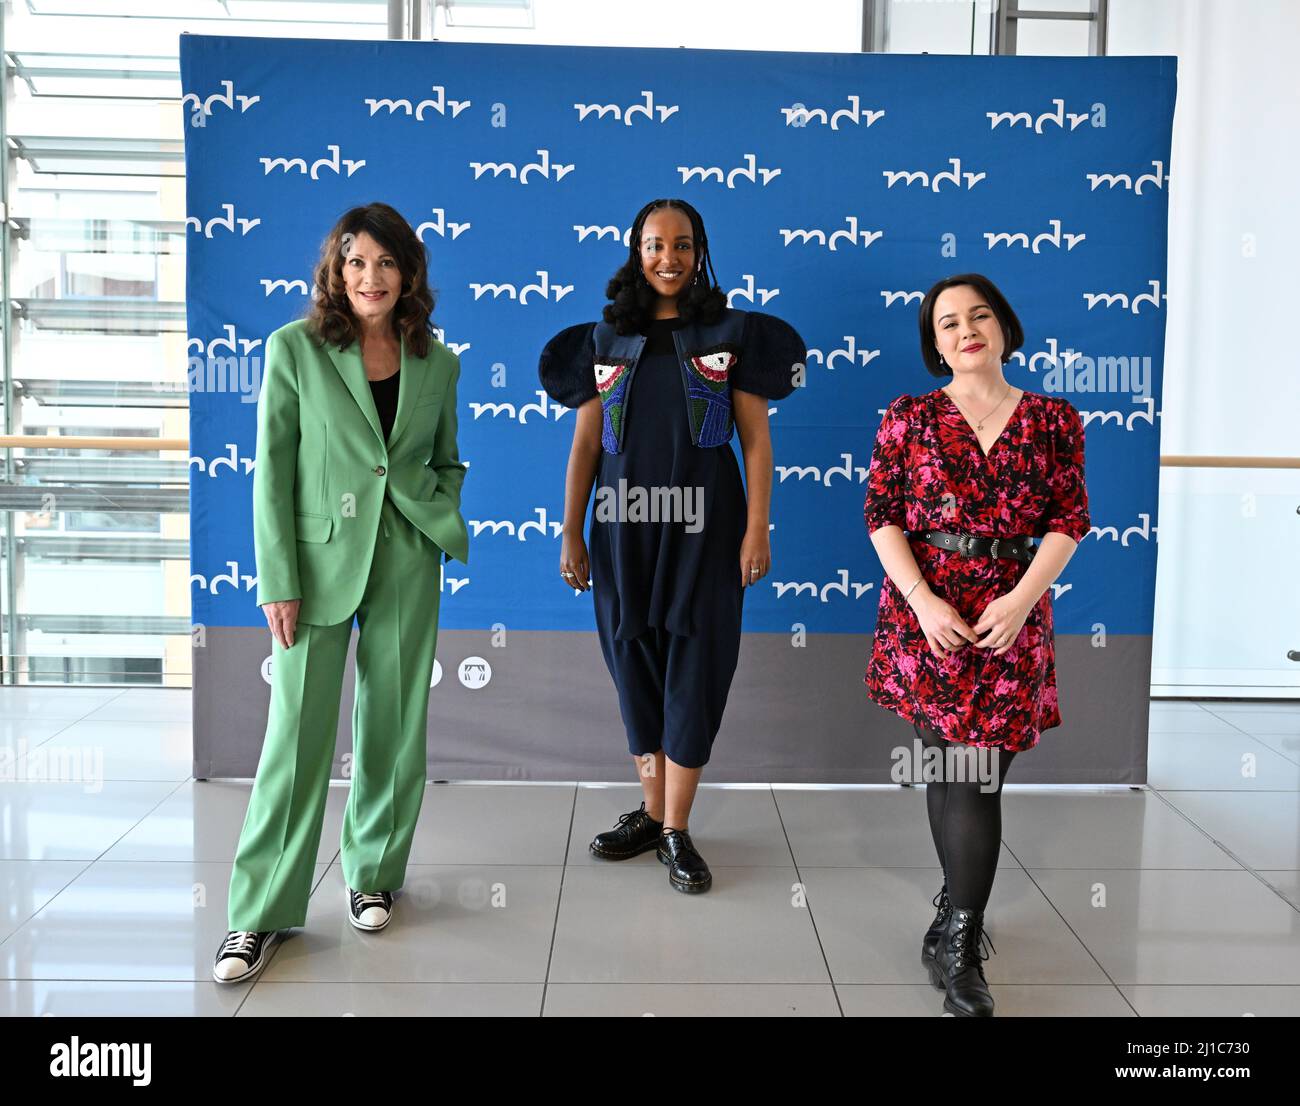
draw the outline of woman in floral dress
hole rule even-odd
[[[935,918],[923,942],[922,958],[935,986],[945,990],[945,1009],[960,1016],[991,1016],[994,1007],[982,969],[983,915],[995,876],[1001,837],[1001,786],[1014,755],[1036,745],[1043,731],[1059,725],[1050,588],[1090,528],[1081,419],[1068,400],[1016,389],[1003,376],[1003,367],[1023,341],[1023,330],[1011,307],[990,280],[978,274],[963,274],[938,281],[924,297],[919,318],[922,358],[931,375],[951,379],[925,396],[900,396],[889,405],[876,436],[864,509],[865,524],[885,570],[871,657],[864,679],[870,699],[910,721],[936,767],[927,766],[927,805],[932,836],[945,875]],[[956,752],[979,753],[977,770],[961,770]]]

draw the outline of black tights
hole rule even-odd
[[[978,776],[968,770],[964,777],[953,771],[951,781],[944,772],[947,761],[939,761],[938,783],[926,776],[926,801],[931,831],[954,908],[982,912],[986,907],[994,881],[1001,842],[1001,798],[1002,784],[1015,753],[999,748],[996,752],[997,790],[983,791]],[[914,728],[925,746],[942,750],[954,745],[924,726],[914,723]],[[996,750],[969,748],[972,753],[991,754]],[[994,766],[991,760],[983,762],[987,768]]]

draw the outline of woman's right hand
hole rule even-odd
[[[948,653],[968,643],[978,641],[979,637],[953,607],[927,587],[909,600],[912,606],[930,647],[935,656],[943,659]]]
[[[581,533],[567,534],[562,536],[562,546],[560,567],[561,578],[565,585],[579,591],[590,590],[588,551]]]
[[[274,637],[284,649],[288,649],[293,645],[301,600],[295,600],[269,602],[261,606]]]

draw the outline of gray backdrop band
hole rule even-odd
[[[634,781],[617,702],[594,633],[511,631],[508,648],[493,648],[489,631],[440,631],[438,649],[443,675],[429,695],[429,779]],[[910,724],[867,700],[861,680],[871,645],[871,635],[809,635],[805,649],[791,649],[789,635],[745,633],[724,721],[705,775],[707,782],[890,783],[891,749],[915,741]],[[1113,636],[1099,649],[1081,635],[1056,636],[1058,692],[1064,724],[1044,732],[1037,747],[1015,762],[1013,783],[1141,784],[1145,782],[1149,688],[1131,674],[1150,670],[1151,638]],[[194,650],[195,776],[199,778],[254,777],[265,729],[271,687],[258,675],[271,647],[268,630],[209,628],[205,647]],[[345,779],[344,757],[350,750],[356,630],[346,669],[333,771],[334,778]],[[463,687],[456,674],[460,657],[484,656],[492,666],[492,679],[482,688]],[[1109,689],[1104,697],[1089,693],[1097,687]]]

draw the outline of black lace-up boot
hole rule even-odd
[[[932,982],[937,988],[945,990],[944,1009],[960,1017],[987,1017],[993,1015],[994,1004],[984,975],[982,961],[989,957],[980,946],[988,939],[983,924],[983,913],[955,907],[941,938],[936,958],[928,964]]]
[[[948,894],[946,879],[939,892],[932,901],[938,912],[923,938],[922,963],[927,966],[934,961],[943,932],[947,925],[952,912],[952,906]]]

